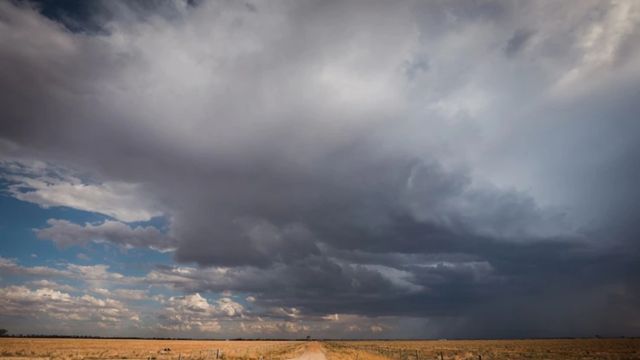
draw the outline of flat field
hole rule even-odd
[[[0,358],[15,360],[38,359],[62,359],[69,360],[92,359],[197,360],[227,359],[232,360],[283,360],[287,359],[310,360],[455,360],[527,359],[531,360],[554,359],[571,360],[576,359],[585,360],[589,359],[626,360],[640,359],[640,339],[560,339],[538,340],[458,340],[418,341],[325,341],[321,342],[283,341],[202,341],[180,340],[122,340],[100,339],[33,339],[1,338],[0,343]]]
[[[426,341],[343,341],[326,343],[326,347],[336,353],[349,355],[338,360],[351,358],[361,360],[379,360],[383,358],[399,360],[429,360],[466,359],[483,360],[502,359],[506,360],[527,359],[531,360],[554,359],[571,360],[578,359],[582,360],[593,359],[621,360],[640,359],[640,339],[545,339],[543,340],[448,340]]]
[[[104,359],[185,360],[246,359],[281,360],[293,356],[304,349],[304,342],[282,341],[239,341],[175,340],[152,340],[88,339],[54,339],[0,338],[0,358],[17,360],[26,359],[62,359],[69,360],[92,359]]]

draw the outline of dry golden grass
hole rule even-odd
[[[593,359],[620,360],[640,359],[640,339],[580,339],[534,340],[412,341],[331,341],[319,343],[284,341],[198,341],[176,340],[117,340],[95,339],[25,339],[4,338],[0,340],[0,358],[16,360],[36,359],[93,360],[102,359],[213,360],[218,349],[221,353],[221,358],[229,360],[283,360],[296,358],[306,352],[322,352],[328,360],[440,360],[440,355],[445,360],[479,359],[486,360],[500,359],[510,360],[521,359],[540,360],[544,359],[579,360]],[[162,351],[169,347],[171,351]]]
[[[35,339],[1,338],[0,343],[0,358],[7,359],[60,359],[69,360],[92,359],[138,359],[173,360],[177,359],[188,360],[214,360],[218,351],[221,359],[233,360],[237,359],[250,360],[280,360],[292,357],[303,348],[303,344],[299,342],[279,341],[202,341],[180,340],[126,340],[104,339]]]
[[[457,340],[422,341],[349,341],[329,342],[325,345],[328,350],[328,360],[343,360],[347,358],[361,360],[379,360],[383,358],[399,360],[439,360],[441,355],[444,360],[480,359],[485,360],[500,359],[510,360],[523,359],[540,360],[545,359],[582,360],[593,359],[622,360],[640,359],[640,339],[550,339],[548,340],[471,340],[467,341]]]

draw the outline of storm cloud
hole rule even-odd
[[[140,286],[166,286],[185,293],[162,301],[168,312],[158,318],[164,330],[223,331],[244,309],[230,299],[210,304],[199,293],[246,292],[265,317],[279,318],[274,309],[296,309],[297,318],[315,323],[338,313],[377,336],[569,336],[640,334],[640,265],[638,192],[640,53],[640,5],[631,1],[507,2],[316,1],[252,3],[212,1],[98,2],[73,21],[26,2],[0,2],[0,157],[7,196],[46,207],[68,207],[109,217],[98,223],[74,223],[64,219],[50,219],[46,228],[35,229],[38,237],[65,246],[83,246],[92,241],[173,252],[173,266],[160,265],[134,283]],[[3,295],[3,309],[17,306],[14,299]],[[123,304],[114,302],[124,318],[133,316]],[[162,229],[146,222],[155,218],[167,223]],[[349,336],[348,323],[333,336]],[[14,288],[26,296],[39,290]],[[69,298],[87,305],[92,298]]]

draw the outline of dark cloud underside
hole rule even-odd
[[[230,291],[250,294],[263,308],[296,308],[302,316],[319,317],[338,313],[394,322],[425,320],[414,334],[391,332],[385,336],[543,336],[640,334],[638,218],[638,111],[640,8],[635,2],[568,1],[559,5],[540,0],[517,5],[499,1],[463,2],[328,2],[318,1],[253,3],[201,2],[102,2],[89,6],[73,1],[58,7],[7,2],[0,4],[0,146],[12,197],[46,206],[66,206],[107,215],[112,219],[99,224],[78,224],[54,218],[36,234],[61,246],[85,246],[95,240],[123,247],[172,251],[176,266],[158,266],[143,285],[163,283],[186,294]],[[176,312],[198,302],[212,318],[229,310],[229,303],[202,305],[202,298],[171,298]],[[165,230],[135,223],[159,216],[168,222]],[[47,174],[27,165],[35,160],[58,169]],[[191,319],[204,329],[215,327],[194,314]],[[188,272],[179,272],[179,266],[195,266]]]

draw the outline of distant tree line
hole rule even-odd
[[[205,338],[207,339],[197,338],[171,337],[130,337],[106,336],[84,335],[67,335],[45,334],[8,334],[8,330],[4,329],[0,329],[0,337],[21,338],[60,338],[83,339],[108,339],[123,340],[127,339],[138,340],[173,340],[206,341],[208,340],[213,341],[259,341],[301,341],[308,340],[303,338],[299,339],[257,338]]]
[[[124,340],[128,339],[137,340],[176,340],[199,341],[307,341],[312,340],[310,336],[303,338],[289,339],[291,338],[244,338],[240,337],[236,338],[196,338],[174,337],[126,337],[106,336],[84,335],[63,335],[41,334],[9,334],[7,329],[0,328],[0,337],[21,338],[60,338],[83,339],[105,339]],[[530,338],[533,339],[586,339],[590,338],[603,339],[635,339],[639,337],[631,336],[604,336],[596,335],[592,337],[546,337]],[[318,341],[369,341],[372,339],[350,339],[328,338],[318,338]],[[406,339],[376,339],[376,341],[387,341],[391,342]],[[457,340],[479,340],[477,339],[454,339]],[[425,341],[436,339],[419,339]]]

